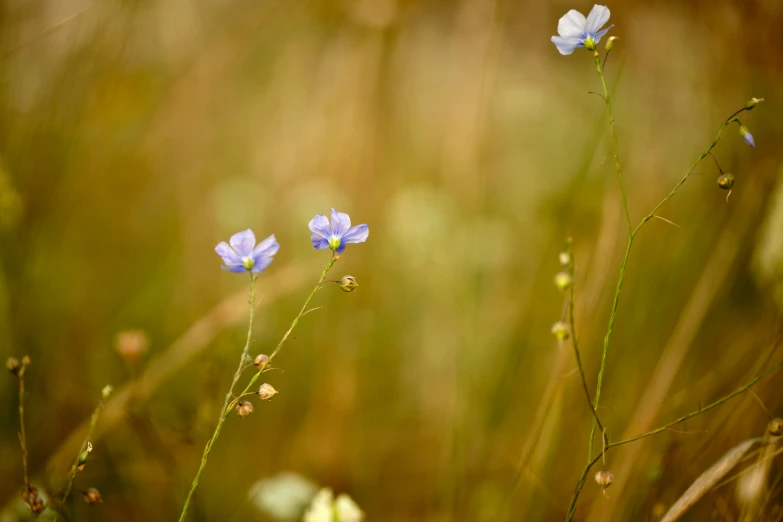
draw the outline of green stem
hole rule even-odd
[[[233,391],[240,377],[248,357],[252,333],[252,327],[255,309],[255,289],[254,285],[256,278],[256,274],[251,274],[250,278],[249,299],[249,321],[246,342],[236,371],[229,390],[225,397],[219,418],[215,429],[203,452],[201,462],[184,504],[178,521],[182,522],[185,520],[193,495],[198,486],[206,465],[208,457],[214,444],[218,438],[223,425],[227,417],[228,406],[233,397]]]
[[[254,276],[251,280],[250,297],[250,314],[247,340],[239,366],[230,389],[226,396],[216,428],[203,453],[201,464],[194,479],[180,515],[179,522],[184,522],[194,492],[198,485],[206,465],[208,455],[217,439],[223,424],[228,417],[238,399],[234,399],[233,391],[243,369],[248,356],[254,309],[255,294],[253,285]],[[266,362],[251,379],[242,392],[237,395],[240,397],[246,395],[262,373],[266,370],[273,359],[278,353],[283,345],[288,339],[302,317],[307,311],[309,305],[315,295],[325,281],[328,272],[336,262],[339,256],[333,255],[330,259],[323,271],[320,279],[306,300],[302,308]]]
[[[26,359],[23,359],[22,365],[18,372],[19,390],[19,406],[18,406],[20,422],[20,429],[19,436],[22,453],[25,490],[29,492],[31,488],[30,486],[28,468],[28,455],[26,437],[26,431],[24,417],[24,397],[25,393],[24,380],[24,376],[26,369]]]
[[[69,474],[68,482],[63,494],[61,501],[61,509],[65,509],[65,504],[69,496],[72,491],[75,478],[79,471],[81,456],[87,450],[99,417],[103,407],[103,400],[101,400],[92,414],[90,423],[86,437],[80,448],[76,458]],[[56,522],[61,512],[58,510],[54,520]]]
[[[615,442],[606,444],[605,451],[623,445],[663,432],[676,425],[710,410],[747,391],[757,383],[783,367],[783,360],[763,373],[757,376],[742,386],[731,393],[717,400],[710,404],[678,418],[666,424],[654,429],[632,437]],[[584,468],[577,484],[569,505],[566,518],[566,522],[572,521],[575,512],[575,508],[577,500],[591,467],[603,458],[601,453],[590,460]]]

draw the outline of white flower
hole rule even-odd
[[[595,45],[613,26],[600,30],[608,21],[610,17],[610,11],[606,6],[594,5],[587,18],[576,10],[571,10],[559,20],[558,27],[559,36],[552,36],[551,40],[562,55],[571,55],[576,48],[585,47],[590,50],[595,50]]]

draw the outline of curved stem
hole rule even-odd
[[[207,443],[203,452],[200,465],[187,496],[178,521],[182,522],[185,520],[193,495],[198,486],[206,465],[209,454],[220,433],[227,416],[228,407],[233,397],[233,391],[236,384],[240,377],[248,357],[249,350],[252,332],[252,327],[255,309],[255,289],[254,285],[256,278],[256,274],[251,274],[250,278],[249,299],[249,321],[246,342],[239,363],[229,390],[226,395],[216,427],[210,439]]]
[[[567,511],[566,522],[571,522],[575,513],[575,508],[577,500],[591,468],[595,464],[601,459],[605,452],[612,448],[634,442],[647,437],[663,432],[676,425],[710,410],[747,391],[760,381],[783,367],[783,361],[781,361],[731,393],[709,404],[659,427],[635,436],[615,442],[606,444],[604,451],[600,454],[589,460],[582,472],[576,486]]]

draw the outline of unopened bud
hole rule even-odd
[[[79,455],[77,465],[77,471],[81,471],[88,458],[89,454],[93,449],[92,443],[88,441],[85,449]]]
[[[552,326],[551,331],[556,338],[561,341],[568,339],[570,335],[570,328],[568,324],[562,321],[558,321]]]
[[[267,383],[265,383],[260,386],[258,394],[261,399],[265,401],[271,400],[272,397],[278,393],[274,387]]]
[[[717,179],[717,183],[720,188],[726,190],[730,190],[734,185],[735,180],[734,176],[730,173],[720,175]]]
[[[95,488],[90,488],[84,492],[84,499],[87,504],[93,504],[102,503],[102,498],[100,492]]]
[[[768,426],[768,430],[769,434],[775,436],[779,436],[783,435],[783,418],[774,418],[769,422]]]
[[[6,367],[9,372],[17,376],[21,368],[21,364],[17,358],[13,357],[9,357],[6,362]]]
[[[754,138],[747,127],[742,124],[739,129],[739,133],[745,142],[752,147],[755,147],[755,142]]]
[[[249,417],[253,412],[253,406],[251,402],[245,401],[241,401],[237,403],[236,408],[237,412],[240,417],[245,418]]]
[[[346,292],[351,292],[355,290],[359,286],[355,278],[349,275],[344,275],[341,279],[339,283],[341,289]]]
[[[573,281],[571,276],[566,272],[559,272],[554,279],[555,284],[559,290],[563,291],[570,287]]]
[[[745,109],[750,110],[751,110],[759,103],[764,101],[764,98],[751,98],[745,105]]]
[[[260,355],[257,355],[254,361],[254,365],[260,369],[267,365],[269,358],[267,355],[263,354],[258,354]]]
[[[618,39],[620,37],[615,36],[611,36],[607,41],[605,47],[606,51],[609,52],[613,49],[613,45],[614,41]]]
[[[101,394],[103,400],[107,400],[111,395],[113,392],[113,388],[111,385],[107,385],[102,389]]]
[[[614,480],[614,476],[611,472],[604,470],[600,470],[595,475],[595,480],[598,485],[605,489],[612,485]]]

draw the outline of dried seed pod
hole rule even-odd
[[[774,418],[769,422],[768,427],[768,431],[770,435],[775,436],[779,436],[783,435],[783,418]]]
[[[730,173],[726,173],[721,175],[717,178],[717,183],[720,188],[726,190],[730,190],[734,185],[735,180],[734,176]]]
[[[346,292],[351,292],[355,290],[359,286],[356,280],[353,276],[345,275],[340,280],[339,284],[341,289]]]
[[[237,403],[236,408],[238,415],[243,418],[247,418],[252,414],[254,409],[252,403],[245,401],[241,401]]]
[[[561,341],[568,339],[570,336],[570,326],[566,323],[562,321],[558,321],[552,326],[551,331],[556,338]]]
[[[84,499],[87,504],[93,504],[102,503],[102,498],[100,493],[97,489],[93,488],[89,488],[88,490],[84,492]]]
[[[614,480],[614,475],[610,472],[605,470],[601,470],[596,473],[594,478],[595,478],[596,483],[605,489],[611,486]]]
[[[260,386],[258,394],[261,399],[266,401],[271,400],[272,397],[278,393],[273,386],[267,383],[265,383]]]
[[[260,369],[264,367],[264,365],[268,363],[269,357],[264,354],[260,354],[255,357],[254,364],[256,366]]]

